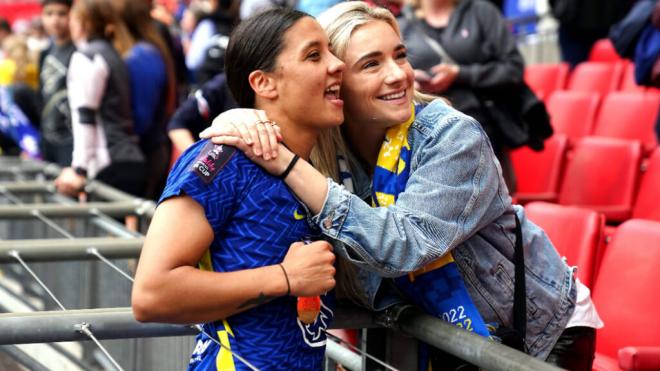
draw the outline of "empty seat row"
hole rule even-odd
[[[550,64],[537,64],[525,66],[524,76],[525,80],[530,87],[541,99],[546,100],[556,91],[565,90],[587,92],[594,92],[604,95],[610,92],[617,91],[636,92],[658,94],[658,89],[650,88],[638,85],[634,79],[634,64],[630,61],[610,62],[584,62],[577,65],[573,71],[569,73],[569,67],[566,63]]]
[[[660,169],[660,149],[656,149],[642,167],[643,153],[641,142],[608,138],[586,137],[576,142],[574,148],[569,151],[567,138],[562,135],[555,135],[547,141],[545,150],[541,152],[534,152],[526,148],[519,149],[511,153],[512,161],[518,180],[518,191],[515,196],[520,203],[539,200],[583,207],[603,213],[609,222],[621,222],[633,217],[660,220]]]
[[[603,245],[603,216],[595,211],[573,207],[537,202],[525,206],[528,218],[545,229],[560,255],[566,257],[568,265],[577,265],[579,279],[592,289],[592,299],[605,326],[597,332],[595,370],[603,371],[634,370],[660,370],[660,323],[657,319],[657,308],[660,303],[659,288],[660,272],[657,268],[660,264],[660,222],[636,219],[625,222],[617,228],[610,243]]]
[[[654,128],[660,108],[660,94],[644,94],[637,92],[615,92],[607,94],[601,103],[598,93],[589,92],[557,91],[550,98],[547,103],[547,107],[555,133],[566,134],[570,141],[574,141],[582,137],[590,135],[642,141],[647,152],[652,151],[657,145],[657,140]]]

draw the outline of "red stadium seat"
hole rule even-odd
[[[595,42],[590,51],[588,60],[592,62],[617,62],[622,60],[621,56],[617,53],[613,45],[609,39],[605,38],[606,39],[601,39]]]
[[[593,133],[594,136],[612,137],[624,139],[640,140],[644,145],[646,151],[651,152],[657,145],[657,140],[654,128],[660,105],[660,95],[652,94],[629,92],[613,92],[604,98],[596,122]]]
[[[573,142],[592,133],[599,104],[599,94],[592,92],[564,91],[556,91],[547,101],[547,108],[551,118],[551,122],[555,133],[561,133],[567,135],[569,141]]]
[[[660,370],[660,347],[656,346],[657,347],[628,347],[620,349],[618,353],[619,366],[625,370]]]
[[[566,257],[567,263],[572,266],[577,265],[578,269],[577,275],[586,286],[593,287],[593,278],[603,242],[603,231],[605,220],[604,216],[596,211],[576,207],[560,205],[542,202],[533,202],[524,206],[528,218],[544,229],[560,255]]]
[[[606,367],[598,360],[603,356],[607,359],[619,359],[619,365],[624,366],[632,361],[625,359],[630,356],[631,350],[623,348],[632,346],[638,348],[632,352],[638,357],[648,357],[647,362],[637,360],[633,362],[639,365],[650,364],[658,360],[660,341],[660,322],[657,309],[660,305],[660,297],[658,289],[660,276],[660,222],[633,219],[622,224],[617,230],[612,241],[605,251],[592,292],[592,298],[605,326],[597,332],[596,352],[598,369],[617,369],[612,366]],[[658,368],[643,368],[649,370]]]
[[[642,157],[642,147],[640,142],[608,138],[587,137],[577,142],[572,153],[569,154],[566,169],[560,189],[559,204],[578,206],[590,208],[603,213],[608,221],[624,221],[630,217],[640,174],[640,168]]]
[[[519,203],[525,203],[531,201],[556,201],[558,197],[560,181],[565,161],[565,156],[568,146],[568,141],[565,135],[559,134],[552,137],[545,141],[545,146],[544,150],[540,152],[536,152],[527,147],[520,148],[515,150],[510,153],[514,169],[517,179],[517,193],[514,195]]]
[[[568,90],[579,91],[596,92],[603,96],[612,91],[616,90],[619,86],[623,69],[623,63],[587,62],[582,62],[576,66],[571,75],[568,86]]]
[[[643,173],[636,201],[633,209],[632,218],[645,219],[660,221],[660,146],[654,150],[654,151],[646,164],[644,173]]]
[[[556,64],[534,64],[525,66],[524,77],[525,81],[536,94],[540,97],[548,98],[554,91],[564,89],[568,77],[569,67],[567,63],[560,63]]]

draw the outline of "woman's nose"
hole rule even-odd
[[[345,65],[342,61],[332,54],[330,54],[329,68],[328,69],[331,74],[342,72],[345,70]]]
[[[390,61],[388,64],[388,69],[386,79],[386,83],[395,83],[405,79],[406,74],[403,68],[395,61]]]

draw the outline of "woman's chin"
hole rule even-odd
[[[400,124],[406,122],[410,118],[411,114],[410,108],[407,109],[397,113],[393,119],[397,124]]]

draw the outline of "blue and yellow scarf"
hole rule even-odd
[[[416,304],[431,314],[459,327],[472,331],[483,336],[490,336],[488,329],[468,294],[465,284],[451,253],[447,253],[441,260],[427,265],[437,267],[428,269],[425,273],[418,275],[413,281],[412,276],[399,277],[395,280],[397,287],[401,290]],[[399,193],[403,192],[410,174],[410,165],[411,149],[408,139],[408,131],[415,119],[415,114],[419,107],[413,107],[411,117],[405,122],[387,130],[386,138],[381,147],[373,179],[372,192],[373,206],[389,207],[395,203]]]

